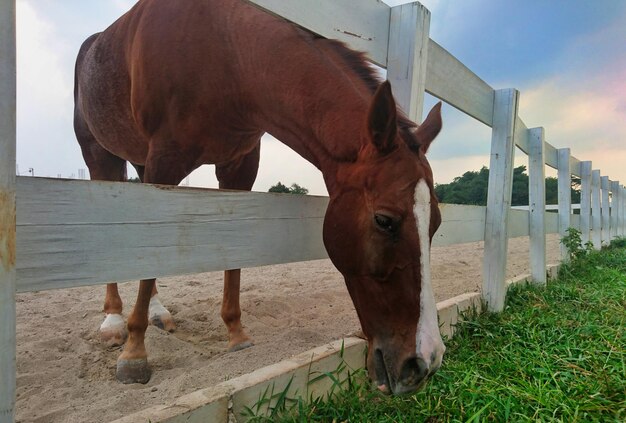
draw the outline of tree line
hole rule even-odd
[[[479,171],[471,171],[465,172],[462,176],[456,177],[450,184],[435,184],[435,192],[440,202],[444,203],[457,204],[478,205],[485,206],[487,202],[489,171],[487,167],[483,166]],[[526,166],[522,165],[514,169],[512,195],[512,206],[519,206],[528,205],[529,193],[529,178],[526,172]],[[545,182],[546,200],[546,204],[558,204],[558,179],[554,177],[547,177]],[[572,204],[580,203],[580,181],[573,178],[571,190]]]
[[[307,188],[301,186],[296,183],[294,183],[289,187],[286,186],[279,181],[279,182],[271,187],[268,192],[279,193],[287,193],[305,195],[309,192]]]
[[[449,184],[435,184],[435,193],[441,203],[485,206],[487,202],[489,171],[484,165],[479,171],[467,171],[461,176],[457,177]],[[526,172],[526,166],[522,165],[515,168],[513,174],[512,199],[512,206],[523,206],[529,204],[529,178]],[[558,179],[554,177],[546,177],[545,182],[546,204],[558,204]],[[309,193],[308,189],[296,183],[287,186],[279,182],[270,188],[269,192],[298,194],[305,195]],[[571,195],[573,204],[580,203],[580,179],[572,179]],[[140,182],[138,178],[129,178],[129,182]]]

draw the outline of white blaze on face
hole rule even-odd
[[[441,364],[445,348],[439,331],[436,305],[431,283],[430,264],[430,242],[431,196],[429,187],[425,180],[421,179],[417,183],[414,196],[414,214],[417,224],[420,246],[420,264],[421,282],[420,305],[420,315],[416,335],[416,354],[427,364],[430,371],[437,369]]]

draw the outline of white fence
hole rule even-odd
[[[173,275],[326,258],[320,234],[327,200],[323,198],[101,182],[69,181],[15,176],[15,0],[0,0],[0,407],[0,422],[14,421],[15,387],[15,293]],[[389,7],[377,0],[360,1],[358,10],[350,0],[318,0],[313,8],[308,0],[251,0],[258,5],[323,36],[339,39],[368,54],[372,61],[386,68],[399,103],[414,121],[421,119],[424,90],[492,128],[489,190],[487,207],[441,204],[443,224],[435,236],[434,246],[485,240],[483,296],[491,310],[501,310],[504,304],[507,238],[531,235],[531,272],[534,282],[546,283],[545,233],[563,233],[570,225],[581,229],[584,240],[592,240],[596,249],[616,236],[624,236],[625,187],[592,169],[592,162],[575,159],[567,148],[556,149],[546,141],[543,128],[528,129],[518,115],[518,92],[514,89],[494,90],[429,37],[430,12],[418,3]],[[515,145],[529,155],[530,210],[512,210],[510,206]],[[545,165],[558,169],[559,213],[545,213],[544,173]],[[581,178],[580,215],[572,215],[570,188],[572,174]]]

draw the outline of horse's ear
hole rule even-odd
[[[391,86],[388,80],[379,86],[374,95],[368,114],[368,129],[371,140],[381,154],[385,154],[394,149],[396,141],[397,129],[397,116],[396,105],[392,95]]]
[[[432,142],[439,133],[442,127],[441,108],[443,103],[438,102],[431,110],[426,118],[414,133],[420,150],[425,154]]]

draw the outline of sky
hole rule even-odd
[[[515,88],[520,91],[520,116],[528,128],[543,126],[546,132],[546,140],[557,148],[570,147],[573,156],[581,160],[592,160],[593,167],[613,179],[626,183],[626,0],[423,0],[423,4],[431,11],[430,37],[455,56],[494,89]],[[103,30],[135,3],[131,0],[17,0],[18,69],[17,156],[18,173],[24,175],[76,178],[85,166],[72,129],[73,99],[73,71],[76,54],[83,40],[93,33]],[[491,129],[444,103],[443,114],[444,129],[430,149],[429,157],[437,183],[446,183],[468,170],[477,170],[484,165],[488,166]],[[279,181],[287,185],[297,183],[316,195],[325,195],[326,191],[319,171],[280,142],[266,135],[262,141],[260,170],[253,190],[264,191]],[[204,166],[192,173],[187,182],[193,186],[217,187],[213,166]],[[527,157],[518,150],[516,165],[527,164]],[[425,114],[437,100],[427,95]],[[385,0],[392,7],[407,1]],[[548,177],[556,175],[555,171],[547,170]],[[130,166],[129,175],[135,174]]]

